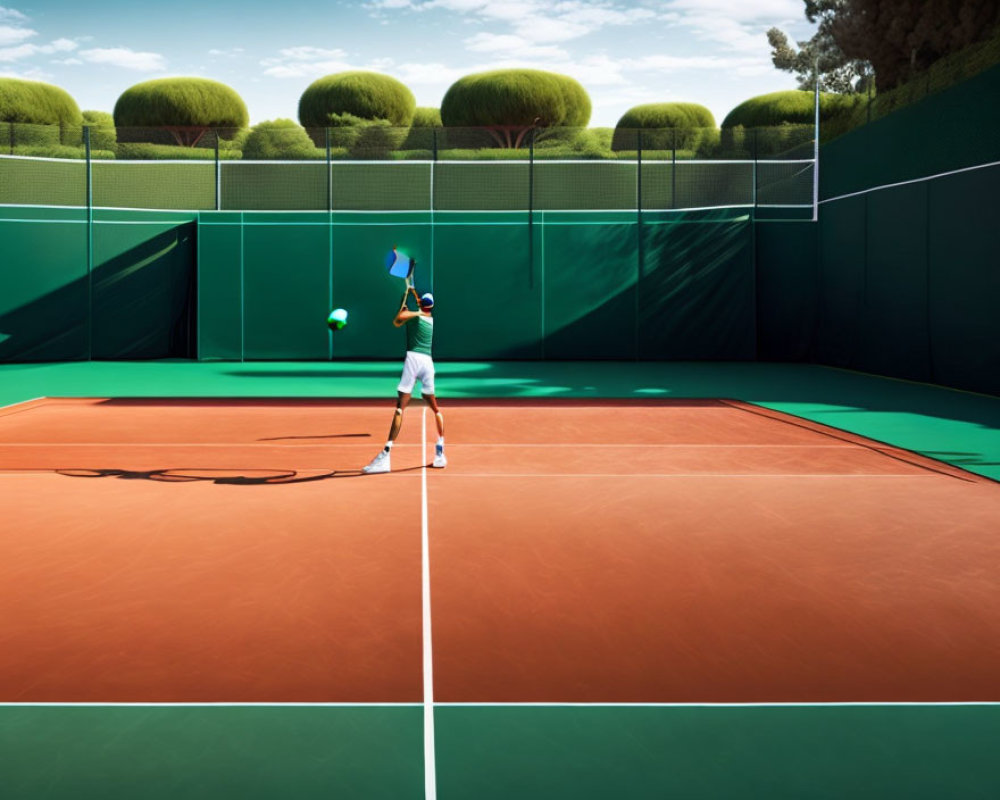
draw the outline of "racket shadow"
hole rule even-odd
[[[332,470],[318,474],[304,474],[295,470],[239,469],[196,469],[174,468],[151,470],[129,470],[110,468],[97,469],[56,469],[51,471],[66,477],[90,479],[99,478],[113,478],[121,480],[146,480],[161,483],[181,483],[204,482],[220,485],[257,486],[276,486],[352,478],[367,477],[360,469],[344,470]],[[423,466],[392,470],[399,473],[421,470]]]

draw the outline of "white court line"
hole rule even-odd
[[[790,702],[687,702],[512,702],[440,702],[433,704],[439,708],[661,708],[766,708],[881,707],[1000,707],[1000,701],[868,701]],[[89,701],[85,702],[0,702],[0,708],[73,708],[77,707],[112,708],[223,708],[259,707],[268,708],[420,708],[423,703],[339,702],[112,702]]]
[[[185,443],[163,442],[75,442],[71,443],[55,442],[6,442],[0,441],[0,447],[110,447],[117,448],[140,447],[172,448],[177,447],[187,448],[200,447],[251,448],[276,448],[303,449],[321,447],[328,448],[336,446],[371,447],[371,442],[296,444],[277,444],[259,443],[205,442]],[[419,444],[397,444],[393,447],[419,447]]]
[[[870,448],[848,442],[834,445],[828,444],[807,445],[777,444],[773,445],[761,444],[690,444],[674,443],[652,444],[622,444],[610,443],[449,443],[449,447],[534,448],[577,448],[581,447],[602,448],[709,448],[728,449],[739,448],[760,449],[764,448],[835,449],[842,450],[855,448],[866,449]],[[266,443],[200,442],[185,443],[169,442],[77,442],[73,443],[51,442],[0,442],[0,447],[25,447],[46,446],[61,447],[209,447],[244,448],[303,448],[345,446],[370,446],[370,442],[338,442],[307,444],[274,444]],[[393,447],[425,447],[414,443],[401,443]]]
[[[421,471],[421,517],[422,589],[423,652],[424,751],[425,800],[436,800],[436,773],[434,715],[433,666],[431,622],[431,597],[430,584],[428,506],[426,452],[426,405],[422,410],[422,454],[424,462]]]
[[[701,703],[693,702],[686,703],[676,702],[531,702],[443,702],[436,704],[440,707],[474,707],[577,708],[776,708],[795,707],[808,708],[839,707],[933,707],[1000,706],[999,701],[830,701],[826,702],[705,702]]]
[[[327,708],[421,708],[421,703],[365,702],[196,702],[140,702],[89,701],[87,702],[0,702],[0,708],[45,707],[85,707],[108,708],[126,707],[147,708],[194,708],[233,707],[300,708],[304,707]]]
[[[631,479],[646,478],[741,478],[763,479],[780,478],[797,479],[802,478],[815,479],[842,478],[846,479],[863,478],[927,478],[954,477],[945,473],[922,471],[911,473],[717,473],[711,472],[689,473],[512,473],[462,473],[452,472],[435,477],[435,481],[444,478],[589,478],[627,478]]]
[[[0,406],[0,411],[17,407],[18,406],[37,401],[47,399],[44,395],[39,397],[37,397],[12,403],[6,405]]]

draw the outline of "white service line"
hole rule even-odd
[[[423,462],[421,471],[422,487],[421,495],[422,583],[423,653],[424,752],[425,800],[436,800],[436,776],[432,640],[431,623],[431,595],[430,584],[428,506],[426,452],[426,405],[422,411],[422,447],[421,451]]]

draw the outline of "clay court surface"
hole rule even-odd
[[[383,443],[393,407],[385,402],[304,400],[44,399],[0,409],[0,488],[4,510],[0,589],[0,703],[426,703],[423,658],[433,656],[433,703],[773,703],[994,701],[1000,698],[1000,597],[996,592],[1000,491],[993,481],[893,447],[745,403],[723,399],[634,401],[544,400],[453,401],[446,405],[448,469],[431,470],[434,422],[417,401],[410,407],[388,476],[358,474]],[[431,636],[425,637],[422,566],[429,566]],[[429,565],[422,565],[422,537],[429,543]]]

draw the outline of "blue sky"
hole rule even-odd
[[[212,78],[234,87],[246,101],[252,123],[280,117],[296,119],[299,95],[317,77],[349,69],[369,69],[392,75],[409,86],[421,106],[438,106],[450,83],[466,74],[503,67],[532,67],[572,75],[586,88],[594,104],[590,126],[613,126],[626,110],[641,103],[679,101],[700,103],[710,108],[718,123],[738,102],[766,92],[795,88],[795,79],[771,66],[765,30],[776,25],[794,40],[809,39],[814,29],[805,19],[801,0],[428,0],[359,0],[355,2],[188,0],[143,4],[130,0],[7,0],[12,4],[0,7],[0,74],[55,83],[70,92],[82,109],[111,111],[120,93],[136,83],[153,78],[184,75]]]

